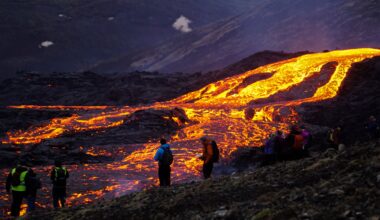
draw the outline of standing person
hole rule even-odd
[[[274,163],[276,159],[275,150],[275,145],[276,133],[272,133],[274,134],[270,134],[268,138],[265,143],[264,147],[263,154],[258,157],[259,160],[261,157],[262,162],[261,165],[266,166],[264,165],[269,165]]]
[[[171,176],[170,178],[171,171],[171,167],[170,167],[173,162],[173,155],[169,145],[166,140],[162,138],[160,141],[160,146],[156,152],[156,153],[153,160],[158,161],[159,168],[158,169],[158,173],[160,184],[160,186],[170,186],[171,184]]]
[[[304,149],[308,149],[311,145],[312,139],[312,135],[310,131],[304,126],[301,126],[301,135],[303,136],[304,140]]]
[[[28,171],[29,178],[28,179],[26,182],[26,194],[28,205],[27,211],[28,213],[34,211],[35,209],[35,205],[37,193],[37,190],[41,188],[41,182],[36,173],[30,168]]]
[[[265,141],[264,150],[264,154],[268,155],[272,155],[274,152],[274,147],[276,134],[274,133],[275,134],[270,134],[266,142]]]
[[[376,138],[378,138],[380,135],[380,127],[375,117],[376,116],[372,116],[374,115],[370,116],[367,123],[365,127],[368,135],[369,140]]]
[[[300,128],[296,125],[295,125],[291,127],[291,131],[290,132],[286,138],[286,141],[287,147],[289,151],[288,159],[298,159],[302,157],[303,157],[304,138],[302,136]]]
[[[215,141],[212,140],[207,137],[202,137],[200,140],[203,146],[203,153],[201,157],[199,158],[202,159],[204,161],[203,168],[203,175],[205,179],[206,179],[210,178],[213,168],[213,164],[214,162],[218,162],[219,158],[219,150]]]
[[[284,152],[284,148],[285,140],[283,132],[281,130],[277,130],[275,135],[274,142],[274,157],[275,161],[277,161],[282,160],[282,159]]]
[[[56,210],[60,207],[64,207],[65,206],[66,192],[66,181],[68,177],[69,179],[69,173],[66,168],[62,166],[62,162],[58,160],[55,161],[55,166],[51,172],[50,176],[52,181],[53,187],[52,191],[53,201],[53,205]]]
[[[312,141],[312,135],[310,131],[306,129],[306,127],[305,126],[301,126],[301,135],[302,135],[304,140],[304,144],[303,149],[305,157],[306,156],[310,155],[309,154],[308,152],[310,147],[311,147]]]
[[[342,143],[341,130],[342,130],[340,126],[338,126],[335,128],[330,130],[328,137],[328,141],[330,145],[331,148],[338,149],[339,145]]]
[[[20,214],[20,212],[22,201],[26,194],[26,182],[28,179],[28,169],[20,164],[18,164],[15,168],[11,169],[6,181],[6,190],[8,194],[12,194],[12,196],[11,215],[14,217],[18,217]]]

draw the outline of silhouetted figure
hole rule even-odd
[[[312,134],[305,126],[301,126],[301,135],[303,136],[304,140],[304,150],[308,150],[311,147],[312,143]]]
[[[339,126],[337,126],[329,131],[328,138],[329,147],[331,148],[338,149],[339,145],[342,144],[342,128]]]
[[[264,154],[268,155],[272,155],[274,154],[274,150],[275,140],[276,134],[270,134],[264,145]]]
[[[35,210],[35,205],[37,194],[37,190],[41,188],[41,182],[37,175],[33,170],[34,169],[29,169],[28,172],[29,177],[26,182],[26,195],[28,206],[27,213],[31,212]]]
[[[282,160],[283,154],[286,153],[285,150],[285,140],[284,135],[282,131],[278,130],[279,131],[276,131],[274,139],[274,160],[277,161]]]
[[[298,159],[303,157],[304,155],[303,149],[304,145],[304,136],[303,138],[300,128],[297,126],[295,125],[291,127],[291,130],[285,140],[287,148],[287,154],[286,159]]]
[[[29,177],[27,168],[23,166],[19,163],[15,168],[11,169],[6,181],[6,190],[8,194],[12,193],[11,215],[14,217],[18,217],[20,214],[21,205],[24,197],[26,196],[26,181],[27,181]]]
[[[367,123],[365,127],[367,132],[367,136],[369,140],[377,138],[379,138],[380,134],[380,128],[379,124],[376,119],[375,116],[370,116]]]
[[[213,169],[213,165],[214,163],[219,161],[219,150],[217,145],[215,141],[212,140],[207,137],[202,137],[200,140],[202,144],[203,148],[203,152],[201,157],[200,157],[204,162],[202,172],[203,170],[203,175],[205,179],[211,178],[210,177]]]
[[[158,170],[158,174],[160,183],[160,186],[170,186],[171,184],[171,167],[170,167],[173,162],[173,155],[169,145],[165,139],[161,139],[159,144],[161,144],[156,153],[153,160],[158,161],[158,166],[159,166]]]
[[[66,168],[62,166],[62,162],[57,160],[56,162],[55,160],[55,166],[51,172],[51,178],[53,185],[52,195],[53,197],[53,205],[56,210],[60,207],[64,207],[65,206],[66,194],[66,181],[68,177],[69,179],[69,173]]]

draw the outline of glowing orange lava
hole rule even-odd
[[[354,64],[375,56],[380,56],[380,49],[361,48],[310,54],[260,67],[210,84],[199,90],[184,95],[170,101],[134,108],[128,106],[109,109],[105,107],[75,107],[75,109],[85,110],[90,109],[94,111],[84,113],[80,115],[76,114],[66,118],[56,118],[38,127],[33,127],[25,131],[9,132],[7,137],[1,143],[22,144],[35,144],[47,139],[58,137],[62,135],[84,131],[104,129],[121,125],[126,117],[135,111],[150,108],[169,108],[178,107],[184,109],[187,115],[194,123],[187,124],[172,137],[171,142],[175,157],[175,163],[173,167],[173,175],[176,180],[183,180],[194,176],[194,172],[198,172],[201,162],[194,156],[200,152],[199,138],[204,135],[209,135],[218,142],[223,157],[226,158],[240,146],[260,146],[268,135],[277,129],[286,130],[289,124],[297,120],[298,115],[293,107],[306,102],[317,102],[335,97],[350,68]],[[128,155],[121,161],[108,164],[106,168],[108,170],[125,172],[131,182],[125,185],[115,181],[106,189],[96,190],[88,193],[96,198],[101,197],[105,192],[115,190],[128,191],[136,184],[141,184],[142,180],[154,184],[153,176],[144,174],[156,170],[156,164],[151,160],[158,144],[148,143]],[[319,73],[324,65],[334,62],[335,68],[328,82],[317,88],[313,95],[309,97],[258,105],[253,105],[252,101],[268,98],[278,93],[290,90]],[[247,78],[263,73],[271,73],[270,77],[247,84]],[[72,201],[82,198],[84,194],[76,193],[68,201]],[[289,113],[280,119],[275,119],[284,108]],[[252,117],[247,117],[247,109],[251,109]],[[88,154],[97,155],[95,151],[89,149]],[[138,180],[133,177],[137,172],[139,176]],[[49,109],[45,106],[40,109]],[[59,109],[55,106],[50,109]],[[99,180],[98,176],[92,179]],[[61,107],[63,109],[72,107]]]

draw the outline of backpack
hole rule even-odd
[[[302,150],[304,145],[304,139],[302,135],[300,134],[296,134],[298,135],[294,135],[294,140],[293,149],[296,150]]]
[[[217,163],[219,162],[220,154],[220,152],[217,145],[215,141],[212,141],[211,143],[213,151],[212,160],[212,162]]]
[[[65,168],[60,168],[56,167],[55,170],[55,183],[59,185],[65,185],[66,183],[66,178],[67,180],[66,176],[67,172]]]
[[[37,189],[35,190],[42,188],[42,184],[39,178],[35,177],[32,177],[34,178],[30,178],[32,179],[32,183],[30,184],[32,184],[31,188],[33,189]]]
[[[20,177],[21,175],[22,170],[18,168],[17,167],[15,171],[12,175],[11,181],[11,185],[15,187],[20,185],[21,183]]]
[[[162,159],[160,161],[161,164],[166,165],[171,165],[173,162],[173,156],[172,151],[168,148],[162,148],[164,147],[161,148],[164,152],[162,156]]]

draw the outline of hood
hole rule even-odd
[[[168,144],[164,144],[159,147],[166,148],[170,148],[170,145]]]

